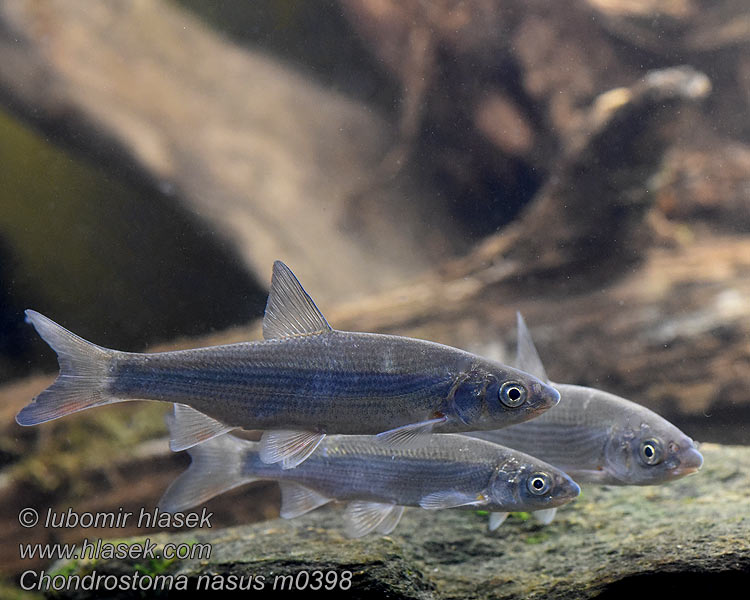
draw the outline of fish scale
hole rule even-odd
[[[559,404],[536,419],[497,430],[476,432],[469,435],[514,448],[538,457],[565,470],[580,482],[603,483],[619,485],[647,485],[660,484],[695,472],[701,467],[703,460],[693,441],[670,422],[645,407],[610,393],[590,387],[554,383],[562,397]],[[522,317],[518,314],[518,342],[516,366],[547,381],[546,373]],[[647,446],[653,454],[653,461],[641,453]]]
[[[419,506],[426,508],[483,508],[490,511],[539,510],[554,508],[572,500],[580,491],[577,485],[565,474],[544,462],[520,452],[487,442],[459,435],[433,435],[422,447],[407,449],[388,449],[377,443],[372,436],[328,436],[305,462],[295,468],[284,470],[279,464],[266,464],[260,457],[258,443],[223,435],[190,449],[192,464],[169,488],[160,502],[160,508],[169,511],[185,510],[229,489],[254,480],[265,479],[279,481],[282,492],[282,516],[297,516],[333,500],[350,502],[345,514],[350,521],[349,531],[355,535],[363,535],[385,521],[392,530],[401,515],[400,506]],[[545,491],[535,494],[529,480],[542,476],[548,482]]]
[[[399,336],[333,330],[287,266],[277,261],[274,265],[272,283],[263,324],[264,341],[158,353],[127,353],[99,347],[78,337],[36,312],[27,310],[27,318],[58,354],[61,376],[15,417],[19,425],[33,425],[90,407],[130,400],[154,400],[180,404],[191,408],[170,441],[172,449],[181,450],[237,427],[264,430],[262,458],[291,468],[305,460],[327,434],[378,434],[382,442],[395,447],[423,443],[430,433],[494,429],[533,418],[558,403],[559,393],[551,386],[524,372],[447,345]],[[505,386],[512,386],[517,403],[503,396]]]
[[[603,450],[606,433],[604,429],[591,427],[584,424],[570,425],[547,421],[543,423],[528,422],[535,427],[522,428],[513,426],[506,429],[488,432],[475,432],[471,434],[475,437],[512,447],[527,453],[542,457],[549,462],[563,468],[574,466],[579,468],[598,469],[603,463]]]
[[[496,468],[505,458],[502,451],[480,444],[467,444],[461,439],[449,435],[422,448],[404,450],[397,452],[373,443],[371,438],[360,439],[356,436],[338,436],[334,439],[327,438],[310,458],[296,469],[283,471],[263,463],[251,448],[246,455],[246,473],[256,476],[270,475],[280,480],[285,479],[309,485],[314,489],[340,500],[358,499],[389,500],[400,504],[417,505],[424,496],[436,490],[459,490],[477,494],[486,488]]]

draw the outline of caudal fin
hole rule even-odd
[[[258,478],[243,474],[242,464],[246,452],[258,444],[226,434],[214,438],[192,447],[188,451],[192,459],[191,466],[171,484],[159,502],[159,508],[166,512],[175,512],[182,511],[205,502],[211,498],[236,487],[256,480]]]
[[[100,347],[77,336],[41,314],[32,310],[25,310],[26,319],[57,354],[60,372],[55,382],[18,413],[16,420],[19,425],[30,426],[52,420],[87,408],[122,401],[107,395],[107,375],[110,361],[116,351]]]

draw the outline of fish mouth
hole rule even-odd
[[[703,458],[701,453],[695,448],[690,448],[680,456],[680,464],[672,470],[673,477],[681,477],[695,473],[703,466]]]

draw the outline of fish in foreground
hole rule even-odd
[[[468,435],[508,446],[533,455],[560,468],[580,483],[593,483],[615,485],[656,485],[694,473],[702,467],[703,459],[693,440],[668,421],[645,407],[612,394],[590,387],[553,383],[562,396],[557,406],[533,421],[515,425],[501,430],[477,432]],[[545,381],[549,380],[524,321],[519,312],[518,317],[518,338],[516,366],[535,375]],[[535,514],[544,524],[550,522],[554,516],[554,510]]]
[[[391,449],[380,444],[371,436],[329,435],[303,464],[294,469],[283,469],[281,465],[264,463],[260,455],[260,444],[226,434],[188,449],[192,459],[191,466],[171,484],[160,502],[160,508],[168,512],[182,511],[238,486],[261,479],[279,481],[282,495],[281,517],[293,518],[333,501],[348,501],[344,515],[347,535],[357,538],[374,530],[387,535],[395,528],[406,506],[419,506],[427,510],[450,508],[481,508],[492,511],[490,529],[495,529],[504,519],[508,512],[546,509],[567,503],[579,494],[580,488],[568,475],[546,463],[517,451],[487,442],[455,434],[431,435],[422,447],[413,449]]]
[[[270,463],[280,462],[289,469],[304,461],[328,434],[377,434],[381,443],[394,447],[417,447],[433,433],[495,429],[535,417],[559,402],[559,392],[534,376],[461,350],[436,343],[398,336],[333,330],[288,267],[279,261],[274,263],[271,288],[263,322],[264,340],[260,341],[160,353],[127,353],[104,348],[83,340],[37,312],[26,310],[27,318],[57,354],[61,372],[55,382],[18,413],[16,420],[21,425],[34,425],[95,406],[130,400],[154,400],[180,404],[181,426],[172,433],[171,448],[177,452],[238,427],[265,430],[260,447],[261,460]]]

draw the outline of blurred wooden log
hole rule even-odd
[[[654,408],[677,422],[699,419],[700,432],[715,437],[730,420],[750,417],[750,348],[747,343],[750,330],[750,243],[745,237],[704,233],[700,236],[680,234],[654,226],[650,187],[662,177],[662,154],[679,131],[677,114],[690,115],[689,106],[708,92],[706,77],[687,68],[652,72],[633,88],[616,90],[599,99],[586,120],[590,135],[563,159],[547,185],[515,223],[484,242],[467,257],[453,262],[418,283],[354,305],[331,318],[337,327],[404,333],[441,341],[507,360],[511,359],[516,309],[522,311],[531,325],[552,379],[603,387]],[[748,432],[735,427],[729,437],[750,442]]]
[[[741,425],[750,419],[750,344],[750,241],[740,236],[707,236],[690,244],[647,249],[642,264],[620,279],[601,288],[572,292],[539,279],[535,288],[518,287],[499,270],[489,265],[470,274],[424,279],[417,284],[329,312],[330,321],[338,328],[390,332],[436,340],[507,361],[513,359],[515,338],[515,311],[523,312],[552,380],[599,387],[632,399],[654,409],[678,423],[692,423],[696,438],[749,443],[750,432]]]
[[[435,172],[447,180],[466,214],[497,226],[544,183],[546,176],[556,168],[560,150],[575,145],[586,122],[588,108],[594,98],[611,89],[631,85],[649,70],[688,64],[708,75],[717,91],[704,114],[693,116],[696,127],[718,131],[723,138],[695,136],[689,143],[709,155],[730,140],[747,140],[750,133],[746,116],[750,105],[750,89],[748,85],[750,37],[746,2],[740,0],[704,1],[700,0],[644,1],[612,0],[481,0],[422,2],[415,0],[339,0],[351,22],[370,48],[389,68],[403,89],[404,104],[422,106],[417,116],[421,133],[413,134],[411,150],[416,160],[426,160],[435,167]],[[418,51],[410,44],[413,34],[428,31],[427,56],[421,58],[422,73],[403,68]],[[416,93],[422,96],[421,103],[412,97]]]
[[[713,152],[701,151],[691,147],[675,147],[668,154],[655,191],[657,195],[656,203],[664,216],[673,222],[672,227],[681,227],[680,223],[704,223],[713,230],[721,229],[737,233],[750,231],[750,147],[736,143],[728,144],[717,144]]]
[[[148,182],[208,221],[236,250],[261,283],[269,281],[271,261],[282,258],[324,284],[323,299],[382,290],[421,271],[462,245],[458,236],[443,236],[446,225],[442,206],[431,203],[429,187],[403,172],[395,181],[373,186],[372,173],[392,144],[390,126],[368,108],[325,89],[265,56],[230,44],[171,2],[113,2],[9,0],[0,4],[0,99],[48,134],[82,151],[89,158]]]
[[[511,226],[486,239],[474,253],[459,262],[464,270],[500,262],[506,278],[512,278],[516,285],[541,279],[559,285],[600,285],[604,280],[614,278],[640,258],[648,243],[641,226],[645,214],[652,204],[649,178],[658,171],[665,152],[694,111],[689,109],[708,94],[711,85],[704,75],[689,68],[678,68],[652,72],[630,88],[618,88],[600,96],[582,121],[581,134],[571,139],[571,147],[552,172],[548,182]]]
[[[750,105],[750,87],[747,83],[750,63],[750,14],[746,0],[642,0],[635,2],[624,0],[586,0],[593,11],[594,18],[614,39],[623,44],[623,51],[641,56],[652,64],[689,64],[709,75],[718,93],[713,96],[709,117],[715,129],[730,138],[747,140],[750,136],[750,121],[746,118]]]
[[[485,165],[495,167],[500,157],[521,156],[543,171],[557,147],[566,143],[568,136],[576,131],[591,99],[605,90],[632,82],[638,72],[615,52],[601,27],[591,19],[592,9],[584,3],[572,1],[550,3],[545,1],[485,0],[422,2],[415,0],[339,0],[353,25],[362,35],[372,50],[391,70],[402,85],[406,105],[413,105],[412,94],[422,93],[420,120],[441,131],[448,142],[469,152],[478,147],[477,132],[501,151],[483,159]],[[422,73],[405,67],[414,62],[413,55],[427,52],[427,57],[418,62],[423,65]],[[415,48],[412,39],[423,30],[429,42]],[[498,122],[510,121],[506,127],[490,127],[491,113]],[[518,144],[518,130],[525,131],[526,142]],[[481,167],[482,156],[475,156],[474,168]],[[425,77],[428,85],[413,85]]]
[[[659,179],[663,153],[675,136],[676,114],[689,114],[688,108],[708,90],[704,76],[688,69],[653,72],[636,85],[601,96],[585,118],[587,135],[572,145],[548,184],[515,223],[487,240],[466,258],[450,262],[402,287],[353,303],[332,306],[329,300],[318,303],[335,328],[410,335],[447,343],[506,361],[512,358],[515,333],[515,311],[523,311],[552,380],[596,386],[622,395],[657,410],[697,438],[750,443],[745,423],[750,419],[750,345],[750,240],[735,234],[674,235],[653,229],[648,223],[650,183]],[[50,452],[78,422],[94,423],[110,411],[137,411],[137,405],[100,408],[22,432],[15,424],[7,424],[5,454],[15,456],[19,468],[7,467],[11,477],[23,478],[21,457],[41,448]],[[39,379],[24,385],[0,389],[0,402],[8,419],[49,382]],[[149,493],[130,499],[145,503],[160,493],[154,473],[172,474],[174,467],[134,457],[132,470],[123,469],[123,478],[150,475]],[[180,342],[180,347],[230,342],[258,338],[257,324],[200,339]],[[313,298],[324,296],[327,282],[302,268],[297,273]],[[80,476],[80,472],[62,470],[56,474],[61,489]],[[102,510],[117,504],[113,493],[87,506]],[[124,464],[128,465],[128,449],[119,448]],[[77,497],[66,496],[66,500],[81,502],[80,490]]]
[[[513,357],[516,310],[523,311],[552,380],[596,386],[620,394],[655,409],[700,440],[749,443],[750,408],[750,242],[745,235],[711,232],[697,236],[688,224],[676,232],[656,219],[649,200],[653,183],[664,180],[663,153],[674,140],[673,120],[705,92],[705,81],[693,71],[662,71],[629,88],[613,90],[580,114],[579,133],[555,168],[549,182],[517,220],[462,259],[452,261],[398,288],[352,303],[333,304],[334,291],[359,286],[378,266],[368,257],[368,270],[335,285],[311,259],[294,265],[302,281],[335,328],[388,332],[440,341],[506,361]],[[71,140],[80,126],[107,133],[114,146],[101,151],[115,161],[125,157],[142,169],[155,165],[164,181],[185,177],[179,192],[210,213],[212,197],[244,214],[238,190],[245,184],[244,162],[235,156],[252,136],[231,135],[263,120],[247,115],[235,124],[213,114],[213,104],[247,102],[245,90],[226,98],[213,87],[221,85],[198,51],[188,58],[170,45],[183,71],[196,62],[198,95],[152,73],[149,59],[135,50],[117,57],[102,41],[75,46],[82,55],[101,48],[103,69],[124,69],[132,83],[139,73],[150,73],[151,92],[160,98],[180,90],[186,101],[156,119],[143,107],[134,113],[120,105],[116,93],[96,87],[98,69],[80,79],[65,79],[74,60],[62,50],[69,35],[113,10],[126,22],[137,11],[154,19],[153,28],[161,26],[149,3],[96,5],[74,15],[81,21],[64,27],[44,11],[66,13],[79,3],[36,5],[36,14],[23,2],[2,3],[0,13],[13,27],[0,30],[0,82],[19,110],[37,106],[42,127],[66,127]],[[148,504],[156,500],[185,460],[170,454],[164,440],[130,448],[122,442],[111,454],[86,446],[92,437],[107,438],[107,430],[97,419],[121,419],[129,430],[143,406],[104,407],[31,429],[19,429],[12,416],[50,381],[41,377],[0,391],[3,421],[2,533],[10,568],[21,568],[15,552],[19,498],[40,509],[52,504],[52,496],[26,469],[36,453],[55,453],[54,507],[98,511]],[[226,68],[237,77],[231,85],[244,90],[242,79],[280,70],[230,48]],[[320,224],[280,219],[287,207],[272,215],[257,207],[257,221],[285,228],[285,239],[306,236]],[[179,341],[180,348],[258,338],[257,324],[199,339]],[[288,128],[315,126],[323,137],[325,115],[297,105]],[[313,185],[301,172],[277,198],[292,198],[307,186],[320,197],[326,183],[313,176]],[[201,32],[203,43],[227,48],[186,18],[187,30],[166,29],[155,40]],[[268,517],[275,495],[247,513],[229,513],[228,520]],[[75,453],[109,458],[110,466],[80,468]],[[356,122],[363,113],[342,100],[337,118]],[[117,38],[129,29],[110,24],[96,29],[99,35]],[[342,254],[325,265],[346,274],[348,256]],[[359,133],[380,135],[370,116],[363,119]],[[212,139],[204,121],[220,123],[220,140]],[[7,82],[24,72],[25,86],[12,89]],[[314,172],[335,163],[324,151]],[[40,38],[22,35],[23,25],[33,23]],[[218,163],[196,162],[203,153],[220,157]],[[288,92],[308,83],[294,76]],[[31,39],[47,39],[48,48],[31,45]],[[225,509],[243,504],[225,496]],[[211,172],[215,190],[201,179]],[[79,530],[65,540],[86,536]],[[265,173],[274,172],[269,156]],[[192,122],[193,131],[177,130]],[[309,162],[315,151],[301,153]],[[264,178],[259,168],[252,181]],[[257,138],[258,157],[264,147]]]

